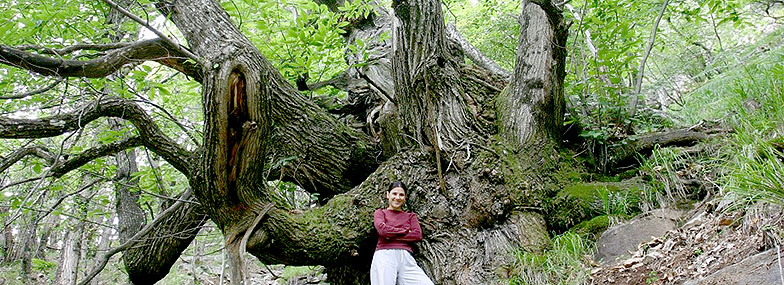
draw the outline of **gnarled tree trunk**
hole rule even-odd
[[[554,187],[551,178],[563,111],[563,44],[566,36],[558,10],[547,1],[524,4],[524,19],[515,78],[507,92],[497,98],[505,79],[465,64],[457,47],[447,41],[440,2],[433,0],[394,1],[394,17],[383,18],[395,23],[390,69],[364,69],[364,76],[386,103],[383,112],[387,117],[378,136],[389,159],[379,166],[375,158],[379,147],[365,134],[349,127],[299,94],[237,29],[216,0],[161,0],[156,3],[158,9],[176,24],[188,42],[189,52],[162,40],[141,42],[107,53],[115,66],[139,60],[156,60],[192,76],[203,84],[204,139],[200,148],[189,152],[164,135],[140,107],[118,98],[104,98],[73,113],[35,120],[0,118],[0,138],[45,137],[59,135],[101,116],[128,119],[139,131],[140,139],[112,145],[121,149],[143,145],[158,153],[189,179],[197,203],[180,203],[175,213],[146,235],[161,238],[166,232],[189,229],[181,240],[144,239],[143,246],[129,248],[125,254],[148,257],[126,260],[132,282],[139,284],[154,283],[165,275],[174,260],[195,235],[206,214],[224,234],[227,248],[232,251],[233,282],[243,281],[242,253],[246,250],[263,262],[294,265],[325,264],[330,280],[336,284],[365,283],[376,240],[372,223],[372,210],[384,206],[383,191],[391,180],[403,180],[410,186],[409,207],[420,215],[425,238],[417,247],[416,257],[437,284],[484,284],[498,281],[497,269],[512,261],[511,250],[521,247],[531,250],[541,250],[547,238],[542,211],[533,211]],[[83,62],[46,60],[0,45],[0,55],[10,55],[0,62],[46,74],[66,76],[101,76],[112,67],[90,61],[91,73],[74,73],[74,66],[88,66]],[[276,207],[265,183],[280,176],[325,199],[325,205],[301,212]],[[194,53],[197,70],[187,61],[168,57]],[[372,34],[370,27],[385,27],[373,24],[358,27],[356,36]],[[286,168],[273,163],[284,158],[295,158]],[[39,68],[35,61],[69,68]],[[393,86],[377,84],[389,73]],[[13,127],[24,125],[24,133]],[[55,171],[72,169],[63,166]]]

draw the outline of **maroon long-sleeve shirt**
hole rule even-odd
[[[404,249],[414,253],[410,244],[422,240],[422,234],[419,222],[416,214],[412,212],[398,211],[383,209],[377,209],[374,213],[374,224],[379,236],[376,250],[387,249]]]

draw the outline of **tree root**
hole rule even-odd
[[[639,156],[647,156],[651,154],[656,147],[681,146],[692,146],[713,136],[726,134],[732,130],[718,128],[708,129],[702,129],[698,126],[693,127],[671,130],[643,135],[630,142],[623,145],[611,151],[606,169],[611,172],[618,169],[628,169],[639,165]]]
[[[229,254],[229,260],[231,271],[230,284],[235,285],[246,284],[250,284],[245,266],[245,263],[243,259],[247,251],[247,243],[249,238],[267,212],[275,205],[270,202],[259,208],[259,212],[254,220],[245,231],[241,239],[236,239],[242,231],[235,231],[227,230],[225,237],[226,237],[226,248]]]

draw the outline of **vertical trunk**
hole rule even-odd
[[[23,281],[28,281],[31,277],[32,255],[33,247],[35,243],[35,238],[37,231],[37,222],[34,221],[37,219],[37,213],[33,215],[35,219],[31,219],[26,226],[22,235],[21,236],[21,241],[19,255],[21,259],[21,264],[22,268],[21,277]]]
[[[2,235],[3,240],[2,247],[2,254],[3,252],[2,261],[4,263],[9,263],[14,260],[14,256],[13,252],[15,247],[14,244],[14,238],[13,231],[9,223],[7,225],[5,219],[2,220],[3,224]],[[4,206],[0,208],[0,213],[5,214],[9,213],[10,207]]]
[[[115,203],[118,220],[119,238],[121,243],[126,241],[142,228],[145,223],[145,213],[138,203],[140,194],[137,188],[138,179],[132,177],[138,170],[136,159],[136,151],[132,149],[116,153],[115,158],[117,169],[117,173],[115,179]],[[121,130],[120,120],[114,118],[109,120],[111,126],[113,130]]]
[[[59,261],[59,266],[57,271],[55,280],[52,284],[61,284],[66,285],[71,284],[75,284],[78,272],[81,250],[81,237],[82,233],[80,229],[83,229],[83,223],[79,223],[74,230],[68,231],[63,242]]]
[[[20,250],[18,258],[21,258],[22,270],[22,280],[29,281],[31,271],[33,254],[35,254],[37,244],[37,236],[40,216],[42,212],[34,211],[30,211],[29,220],[23,229],[23,233],[21,235],[21,243],[19,247]],[[40,194],[34,203],[39,204],[46,199],[46,192],[41,195]]]
[[[395,1],[393,6],[397,20],[394,28],[395,40],[393,47],[393,65],[395,100],[399,113],[402,126],[414,142],[409,142],[423,146],[434,147],[437,155],[441,151],[449,151],[457,149],[470,141],[474,134],[477,112],[468,106],[474,101],[463,89],[460,83],[459,62],[463,58],[457,58],[449,53],[440,1],[425,0]]]
[[[76,223],[71,230],[68,231],[61,250],[60,263],[56,274],[56,278],[53,284],[61,284],[65,285],[76,284],[79,271],[82,252],[83,241],[87,216],[87,200],[84,196],[79,195],[75,204],[78,204],[79,212],[76,216],[81,217],[81,220]]]
[[[96,260],[96,256],[104,254],[109,249],[112,236],[112,229],[108,228],[101,228],[101,231],[96,249],[95,251],[85,257],[88,260]],[[106,283],[101,281],[100,274],[91,280],[90,285],[98,285]],[[111,217],[109,218],[103,218],[104,223],[107,223],[111,221]]]
[[[35,258],[44,259],[50,236],[55,223],[56,223],[57,217],[54,215],[49,215],[46,219],[46,221],[41,232],[38,244],[34,256]]]
[[[567,28],[564,24],[560,10],[547,1],[524,1],[522,7],[521,35],[517,50],[516,68],[511,89],[505,90],[497,100],[499,119],[499,131],[503,139],[517,148],[526,148],[533,147],[532,151],[550,146],[555,142],[559,142],[561,126],[564,113],[563,82],[565,75],[565,67]]]

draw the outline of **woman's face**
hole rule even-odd
[[[387,197],[389,205],[389,209],[394,210],[398,210],[399,212],[402,208],[406,200],[406,195],[404,190],[400,187],[396,187],[387,192]]]

